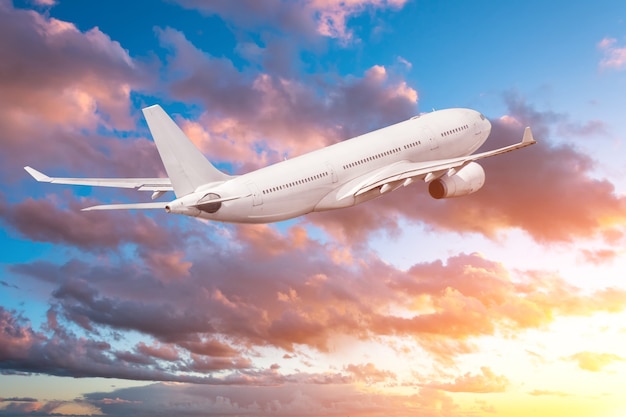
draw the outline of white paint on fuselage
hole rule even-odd
[[[265,223],[285,220],[312,212],[354,205],[382,195],[377,189],[357,198],[345,199],[332,205],[327,198],[322,206],[317,206],[326,196],[347,184],[369,176],[378,171],[401,161],[416,162],[430,161],[469,155],[479,148],[489,136],[491,125],[480,113],[470,109],[447,109],[430,113],[384,128],[236,177],[217,186],[202,191],[215,193],[223,197],[252,194],[247,197],[224,202],[216,213],[199,212],[199,217],[226,222],[251,223]]]

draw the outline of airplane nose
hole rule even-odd
[[[491,131],[492,126],[489,120],[485,118],[484,123],[483,131],[487,132],[489,134]]]
[[[488,135],[484,136],[487,137],[491,131],[491,127],[492,127],[490,122],[482,113],[476,112],[475,113],[476,121],[475,125],[476,129],[476,134],[482,133],[486,133]]]

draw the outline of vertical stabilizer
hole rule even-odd
[[[207,183],[226,180],[230,177],[213,166],[186,136],[176,123],[171,119],[159,105],[153,105],[142,110],[167,173],[177,197],[183,196],[192,192],[199,186]]]

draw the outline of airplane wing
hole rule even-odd
[[[23,167],[33,178],[39,182],[74,185],[99,186],[103,187],[132,188],[141,191],[152,191],[156,193],[161,192],[172,191],[173,187],[169,178],[68,178],[50,177],[29,166]]]
[[[532,145],[536,143],[530,127],[526,127],[521,142],[501,148],[476,154],[441,160],[417,162],[402,161],[380,170],[365,178],[361,179],[355,183],[351,183],[337,195],[337,199],[341,200],[348,197],[356,197],[379,187],[381,193],[391,191],[401,186],[409,185],[417,179],[423,179],[426,183],[446,175],[452,176],[460,169],[470,163],[480,159],[505,153]]]
[[[146,203],[139,203],[119,204],[115,204],[99,205],[88,207],[81,209],[81,211],[89,211],[112,210],[117,210],[140,209],[161,209],[165,210],[165,208],[168,202],[150,202]]]

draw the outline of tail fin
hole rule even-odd
[[[230,176],[220,171],[211,164],[186,136],[183,132],[159,105],[153,105],[142,110],[159,153],[177,197],[183,196],[192,192],[199,186],[211,182],[227,180]]]

